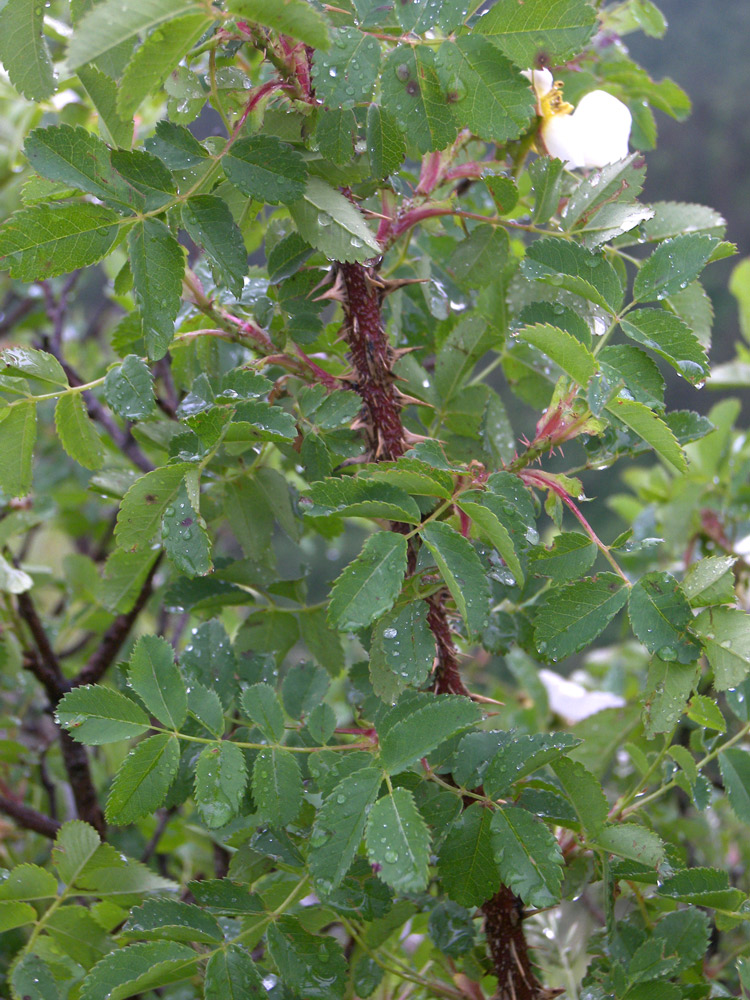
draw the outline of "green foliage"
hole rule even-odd
[[[684,118],[690,101],[671,80],[653,81],[631,58],[622,37],[637,29],[659,39],[667,24],[651,0],[412,1],[190,0],[10,1],[6,0],[0,36],[7,152],[0,175],[0,322],[9,342],[0,355],[0,652],[2,796],[8,843],[0,885],[0,994],[18,1000],[293,998],[550,996],[561,990],[586,1000],[731,996],[748,987],[747,952],[750,689],[747,541],[750,446],[735,426],[740,405],[725,399],[708,414],[670,409],[679,377],[691,408],[698,387],[750,384],[747,349],[710,374],[712,308],[701,284],[704,267],[732,253],[721,216],[700,204],[640,201],[647,165],[642,152],[583,172],[545,154],[535,95],[522,70],[550,66],[572,105],[599,88],[629,104],[634,149],[654,146],[653,110]],[[730,281],[747,332],[746,261]]]

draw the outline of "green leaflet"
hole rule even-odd
[[[313,483],[308,496],[313,505],[305,504],[302,509],[306,515],[327,517],[334,513],[340,516],[376,517],[416,524],[421,521],[421,513],[416,502],[401,488],[387,483],[364,479],[344,478],[330,478]]]
[[[730,804],[738,819],[744,823],[750,822],[750,753],[735,747],[731,747],[719,754],[719,763]]]
[[[189,577],[204,576],[212,570],[211,544],[205,523],[199,512],[199,495],[197,487],[191,496],[185,481],[180,485],[170,505],[165,508],[161,524],[161,538],[165,553],[179,570]]]
[[[492,812],[473,803],[454,822],[449,833],[440,850],[438,860],[438,871],[444,891],[454,901],[468,907],[479,906],[496,892],[500,884],[500,876],[495,861],[491,833]]]
[[[216,692],[195,681],[191,685],[188,695],[188,711],[190,716],[197,720],[214,736],[219,737],[224,735],[225,723],[222,704]]]
[[[521,7],[513,0],[501,0],[479,21],[478,30],[489,36],[496,46],[521,69],[533,66],[538,55],[543,52],[553,63],[560,63],[582,49],[593,33],[596,22],[595,10],[584,0],[527,0]]]
[[[91,9],[77,25],[68,50],[67,61],[70,69],[74,70],[101,57],[124,43],[163,25],[179,16],[202,11],[198,4],[186,3],[181,0],[106,0]]]
[[[35,923],[37,919],[37,913],[33,906],[28,903],[16,901],[0,901],[0,933],[32,923]]]
[[[135,603],[147,576],[158,554],[152,550],[142,550],[131,552],[116,548],[111,552],[105,564],[104,576],[99,594],[99,602],[110,611],[125,612],[131,610]]]
[[[42,101],[51,96],[55,88],[55,74],[49,51],[43,34],[44,6],[29,0],[8,0],[2,11],[3,26],[0,35],[0,60],[7,72],[13,87],[30,101]]]
[[[623,160],[613,163],[593,172],[587,177],[582,179],[569,198],[563,213],[564,226],[568,230],[575,228],[579,222],[584,227],[589,226],[592,215],[599,207],[621,202],[627,202],[631,211],[638,210],[640,206],[631,204],[641,191],[645,176],[645,166],[642,156],[638,153],[632,153]]]
[[[371,863],[379,865],[379,877],[398,892],[418,892],[423,890],[427,883],[430,842],[429,832],[409,790],[404,788],[397,788],[391,793],[379,799],[372,808],[368,817],[366,840],[368,856]]]
[[[56,386],[68,387],[68,379],[62,366],[54,356],[46,352],[24,347],[7,347],[0,355],[0,374],[38,380]]]
[[[596,834],[606,821],[609,810],[607,799],[598,780],[581,763],[562,756],[550,764],[574,809],[579,821],[581,829],[589,836]]]
[[[290,212],[300,234],[310,245],[323,252],[328,258],[348,262],[366,260],[381,252],[381,248],[359,210],[342,194],[319,178],[310,176],[305,187],[303,196],[289,205]]]
[[[262,978],[250,956],[240,945],[228,944],[225,948],[217,951],[210,958],[205,971],[204,994],[205,1000],[265,1000],[266,994]]]
[[[513,576],[517,585],[523,586],[526,578],[520,562],[510,533],[498,515],[498,505],[494,504],[491,496],[482,492],[467,491],[461,495],[457,505],[477,526],[480,532],[495,548],[499,552]]]
[[[28,864],[23,864],[14,867],[0,885],[0,900],[23,900],[38,901],[55,898],[58,894],[57,882],[53,874],[36,865]]]
[[[270,135],[257,135],[237,140],[222,158],[222,166],[228,179],[244,193],[257,200],[275,204],[281,202],[287,203],[295,202],[304,195],[307,169],[301,155],[289,145]]]
[[[580,742],[568,733],[521,735],[516,736],[495,753],[483,775],[483,781],[487,794],[495,799],[508,793],[514,783],[556,760]]]
[[[85,871],[88,864],[94,857],[101,843],[99,836],[93,828],[83,821],[75,820],[66,823],[60,828],[56,836],[52,853],[52,860],[57,868],[60,877],[66,884],[71,885],[75,884],[79,876]]]
[[[199,959],[194,950],[186,945],[174,942],[147,942],[130,945],[105,956],[85,977],[80,994],[81,1000],[98,1000],[107,994],[111,1000],[125,1000],[137,993],[191,978],[197,969]]]
[[[179,729],[185,721],[187,714],[187,695],[185,685],[174,659],[174,650],[168,641],[160,636],[144,635],[137,641],[130,658],[128,677],[130,686],[141,699],[149,712],[168,728]]]
[[[679,372],[691,382],[698,383],[705,379],[709,371],[707,357],[699,341],[684,322],[672,313],[657,309],[632,310],[621,323],[622,328],[626,334],[638,343],[653,350],[668,361]]]
[[[535,627],[535,642],[541,655],[550,660],[562,659],[585,647],[599,635],[627,601],[628,589],[624,587],[620,578],[611,573],[601,573],[594,577],[588,578],[551,590],[547,596],[537,615]]]
[[[597,370],[596,360],[586,346],[568,332],[548,324],[538,324],[523,328],[517,333],[520,338],[532,344],[545,354],[578,384],[584,388]]]
[[[148,151],[159,157],[170,170],[183,170],[200,165],[202,159],[208,156],[207,151],[188,129],[167,120],[162,120],[156,123],[155,134],[146,141],[145,146]]]
[[[152,813],[162,804],[177,772],[179,761],[179,744],[176,737],[168,734],[158,734],[139,743],[124,760],[112,784],[107,802],[106,817],[109,822],[126,825]]]
[[[629,614],[634,633],[652,653],[656,653],[662,660],[690,663],[697,659],[700,649],[698,643],[686,633],[687,626],[692,624],[693,616],[689,605],[676,580],[668,573],[653,572],[642,576],[632,588],[629,597]]]
[[[247,268],[247,254],[241,232],[233,219],[228,206],[222,199],[212,195],[198,195],[190,198],[182,205],[182,222],[194,242],[203,248],[208,256],[216,266],[223,279],[239,298]]]
[[[323,109],[319,112],[316,130],[316,139],[320,153],[335,164],[342,166],[350,163],[354,154],[354,143],[357,132],[357,123],[353,110],[346,108]]]
[[[37,954],[25,954],[13,969],[10,979],[16,996],[24,998],[28,997],[32,1000],[59,1000],[59,993],[55,979],[48,965]]]
[[[467,127],[476,135],[487,140],[500,141],[515,138],[527,129],[531,121],[534,109],[532,92],[513,64],[499,55],[495,43],[478,35],[460,35],[453,40],[444,43],[437,52],[437,66],[447,80],[456,81],[457,89],[452,105],[462,125]]]
[[[394,609],[373,623],[370,651],[370,665],[371,677],[376,693],[387,702],[394,700],[388,692],[398,693],[406,684],[419,688],[424,685],[432,667],[435,655],[435,639],[427,622],[428,605],[422,601],[414,601]],[[382,691],[378,689],[375,672],[375,663],[381,666],[383,671],[392,678],[390,684],[381,676]]]
[[[529,812],[521,808],[501,808],[493,811],[491,823],[491,836],[495,859],[501,879],[528,905],[542,907],[554,905],[559,902],[563,872],[563,857],[557,840],[549,829]]]
[[[214,944],[223,942],[223,934],[216,918],[204,909],[196,905],[170,899],[151,899],[133,910],[130,919],[121,932],[124,937],[151,940],[165,939],[174,941],[197,942],[208,944]]]
[[[206,825],[212,828],[224,825],[238,813],[247,781],[246,763],[242,750],[230,741],[220,741],[214,744],[207,745],[201,753],[195,768],[195,801]]]
[[[434,384],[446,402],[458,393],[465,378],[470,374],[479,358],[498,343],[497,333],[479,316],[470,316],[458,323],[445,340],[435,360]],[[451,257],[448,265],[459,278],[459,272],[470,280],[474,286],[482,282],[482,277],[478,272],[481,265],[480,258],[485,257],[484,267],[488,267],[489,274],[496,274],[498,263],[497,256],[502,257],[509,252],[509,241],[504,231],[481,225],[467,239],[460,242]],[[492,242],[488,244],[484,237],[489,234]],[[498,239],[491,236],[498,232],[502,234]]]
[[[171,20],[166,28],[156,27],[139,47],[128,64],[118,89],[117,102],[117,111],[120,117],[127,118],[132,116],[145,98],[160,87],[169,74],[212,23],[212,19],[201,11]]]
[[[65,694],[57,706],[56,719],[61,726],[69,731],[78,742],[95,745],[123,740],[138,736],[149,728],[149,719],[143,711],[133,700],[118,692],[100,685],[87,685],[77,687]]]
[[[32,401],[20,401],[11,408],[9,414],[2,422],[3,447],[0,451],[0,486],[9,497],[20,497],[29,492],[32,482],[32,462],[37,429],[37,405]]]
[[[388,110],[377,104],[372,104],[368,107],[366,126],[367,145],[372,174],[377,178],[384,177],[397,169],[403,160],[405,153],[404,137],[395,120]]]
[[[560,160],[548,157],[540,157],[529,166],[529,176],[531,180],[534,199],[533,220],[535,224],[544,224],[557,212],[559,207],[564,173],[564,163]]]
[[[322,701],[326,694],[330,685],[330,679],[323,668],[308,662],[303,662],[291,668],[284,679],[282,686],[282,697],[285,709],[291,718],[298,719],[311,712],[314,707]]]
[[[128,234],[128,248],[133,276],[135,295],[143,321],[143,329],[149,356],[154,361],[164,356],[174,336],[174,321],[180,304],[185,262],[182,249],[162,221],[154,219],[147,219],[136,224]]]
[[[278,32],[289,35],[314,48],[326,50],[330,47],[329,23],[325,16],[303,0],[240,0],[230,0],[228,7],[233,14],[273,29]]]
[[[435,521],[425,526],[420,533],[432,555],[471,634],[479,632],[487,620],[489,597],[489,588],[483,567],[471,543],[443,522]]]
[[[692,607],[701,607],[711,604],[730,604],[735,602],[734,578],[732,571],[736,559],[731,556],[709,556],[690,565],[682,582],[682,590]]]
[[[80,393],[60,396],[55,409],[55,426],[62,445],[66,453],[86,469],[95,470],[101,468],[105,459],[104,445],[93,423],[87,413],[86,406]]]
[[[179,464],[155,469],[141,477],[133,484],[123,498],[118,515],[115,535],[118,545],[123,548],[132,551],[148,544],[156,532],[166,508],[175,498],[179,491],[185,474],[191,467],[186,463]]]
[[[701,906],[718,908],[731,911],[736,910],[746,897],[739,889],[730,887],[728,872],[710,868],[700,868],[696,867],[678,872],[673,876],[663,880],[658,889],[660,895]]]
[[[670,732],[685,710],[689,698],[698,677],[699,668],[695,663],[685,665],[675,662],[665,662],[656,656],[650,662],[647,675],[643,713],[645,729],[649,738],[658,733]]]
[[[646,301],[661,300],[674,293],[686,288],[702,271],[719,241],[714,237],[693,233],[685,235],[681,235],[660,245],[642,265],[635,278],[633,291],[635,301]]]
[[[255,760],[252,778],[252,793],[260,814],[275,827],[284,827],[294,821],[302,804],[302,781],[296,755],[282,748],[273,748],[259,752]]]
[[[596,559],[597,549],[588,536],[577,532],[563,532],[556,536],[551,547],[537,546],[530,551],[531,568],[536,574],[550,577],[554,583],[563,583],[578,578],[589,570]]]
[[[120,218],[104,206],[85,203],[72,203],[57,207],[33,206],[20,209],[7,219],[0,230],[0,260],[14,278],[29,281],[51,278],[98,262],[111,250],[117,237]]]
[[[719,607],[705,610],[692,621],[693,629],[700,639],[714,673],[714,686],[720,691],[735,687],[743,681],[750,671],[750,634],[747,614],[740,609]]]
[[[125,419],[136,420],[146,417],[153,411],[155,404],[152,371],[140,358],[133,354],[129,354],[117,365],[108,371],[104,384],[104,393],[108,404],[117,414]]]
[[[119,117],[116,110],[117,86],[114,80],[92,64],[78,68],[78,78],[97,111],[100,130],[104,138],[113,145],[129,149],[133,138],[133,122]]]
[[[110,161],[110,150],[102,140],[81,127],[72,127],[66,123],[42,128],[37,128],[28,135],[23,151],[31,164],[41,175],[51,180],[93,195],[102,200],[132,210],[137,203],[134,193],[113,168]]]
[[[381,86],[383,101],[392,112],[399,126],[422,153],[443,148],[453,141],[457,133],[458,121],[451,106],[447,101],[438,75],[435,57],[431,49],[422,47],[399,46],[388,54],[383,64],[381,76]]]
[[[312,75],[315,85],[316,96],[332,107],[347,107],[357,103],[369,101],[377,78],[381,59],[381,48],[376,39],[353,27],[341,27],[333,33],[333,45],[326,50],[315,52]]]
[[[605,406],[607,411],[623,423],[639,437],[649,444],[662,459],[680,473],[687,472],[687,463],[684,453],[667,424],[643,403],[617,397]]]
[[[438,699],[430,695],[417,695],[407,702],[403,700],[383,717],[378,727],[381,760],[386,770],[391,774],[399,773],[415,761],[426,755],[451,736],[468,728],[479,719],[481,713],[476,705],[468,699],[460,696],[446,695]]]
[[[665,858],[665,848],[661,839],[654,832],[634,823],[621,823],[616,825],[605,826],[596,833],[594,846],[621,857],[629,859],[656,868]]]
[[[298,921],[288,916],[282,916],[268,928],[267,939],[269,952],[283,980],[295,993],[311,1000],[342,1000],[346,986],[347,964],[340,945],[334,938],[325,935],[321,936],[311,934],[302,927]]]
[[[334,627],[344,631],[364,627],[391,607],[399,594],[406,569],[407,543],[403,536],[392,532],[378,532],[368,539],[361,553],[343,572],[336,581],[331,592],[327,621]]]
[[[327,895],[340,884],[353,860],[363,837],[368,810],[376,798],[383,779],[382,771],[377,768],[361,768],[343,779],[326,798],[316,819],[311,837],[310,867],[317,889]]]
[[[268,739],[277,742],[282,740],[285,728],[283,712],[275,691],[272,686],[264,682],[252,685],[244,690],[242,694],[241,702],[244,713],[257,725]]]
[[[592,302],[611,313],[616,312],[622,304],[623,290],[620,280],[611,264],[605,260],[601,253],[595,254],[570,241],[549,237],[535,241],[529,246],[521,266],[523,274],[529,278],[538,280],[553,287],[562,288]]]

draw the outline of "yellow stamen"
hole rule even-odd
[[[571,114],[574,110],[573,106],[564,100],[562,92],[564,84],[560,81],[556,81],[551,88],[544,96],[539,99],[538,106],[538,112],[545,122],[546,122],[557,116]]]

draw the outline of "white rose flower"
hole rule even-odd
[[[523,71],[523,75],[530,81],[537,97],[537,113],[542,119],[540,134],[547,153],[564,161],[569,169],[585,167],[601,167],[627,157],[632,117],[626,105],[612,95],[602,90],[593,91],[583,97],[576,108],[563,100],[561,83],[553,81],[552,73],[547,69]]]

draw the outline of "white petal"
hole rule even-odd
[[[550,709],[571,724],[579,721],[604,709],[624,706],[626,700],[612,693],[601,691],[589,691],[578,683],[565,679],[558,674],[547,669],[541,669],[538,675],[547,692]]]
[[[552,88],[554,80],[553,76],[550,70],[544,68],[542,69],[531,69],[522,71],[522,75],[531,82],[538,99],[544,97]]]
[[[624,158],[628,155],[628,145],[633,117],[626,105],[613,96],[601,90],[596,90],[584,96],[577,106],[572,116],[581,144],[582,161],[577,165],[588,167],[601,167]]]
[[[542,124],[541,132],[545,147],[549,155],[563,160],[569,169],[585,166],[585,156],[584,139],[578,122],[574,113],[573,115],[556,115]]]

